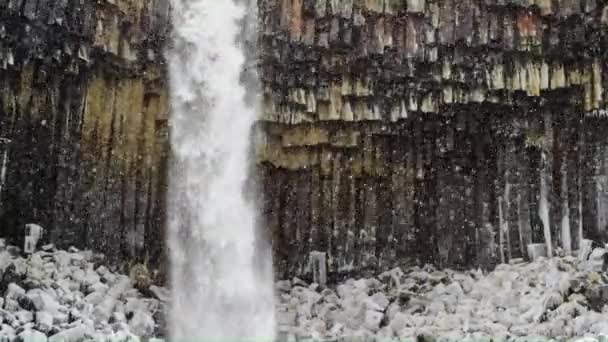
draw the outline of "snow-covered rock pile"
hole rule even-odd
[[[598,262],[605,251],[598,249],[591,256],[591,260],[580,261],[573,257],[548,259],[543,258],[531,263],[509,264],[499,265],[493,272],[486,274],[480,271],[458,272],[449,270],[439,271],[429,266],[411,268],[404,270],[397,268],[368,279],[350,279],[333,288],[322,288],[316,284],[309,285],[300,280],[279,282],[276,287],[279,296],[278,313],[280,336],[283,340],[307,339],[336,341],[354,338],[360,341],[410,339],[457,341],[465,339],[486,341],[515,340],[536,336],[564,339],[586,336],[608,336],[608,282]]]
[[[100,263],[101,257],[88,251],[79,251],[73,248],[68,251],[56,250],[51,246],[47,246],[28,257],[22,257],[13,249],[0,251],[0,325],[0,342],[25,342],[29,341],[42,342],[70,342],[91,341],[136,342],[143,338],[163,335],[163,320],[166,303],[166,290],[155,286],[149,288],[149,296],[145,296],[133,287],[131,280],[128,276],[114,273]]]

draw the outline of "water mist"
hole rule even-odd
[[[249,178],[250,134],[256,115],[256,106],[246,102],[247,90],[242,81],[245,62],[245,47],[239,40],[246,26],[246,5],[240,1],[226,0],[173,0],[173,45],[168,54],[171,89],[171,161],[168,234],[170,253],[172,304],[170,319],[171,340],[175,342],[192,341],[272,341],[275,330],[271,262],[268,251],[260,251],[255,221],[256,206],[248,199],[256,197],[245,193],[245,187]]]

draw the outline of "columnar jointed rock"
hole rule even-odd
[[[163,52],[165,39],[168,35],[170,2],[165,0],[39,1],[0,1],[0,125],[0,167],[2,171],[0,185],[3,212],[0,221],[12,240],[23,247],[23,225],[34,221],[48,229],[48,238],[62,246],[73,244],[113,252],[110,257],[143,256],[143,247],[158,261],[162,241],[163,161],[168,94]]]
[[[545,242],[549,257],[559,250],[567,252],[580,249],[581,239],[606,240],[607,175],[606,96],[608,70],[605,64],[608,3],[597,1],[489,1],[481,0],[405,1],[260,0],[261,31],[260,48],[264,106],[257,132],[260,181],[265,193],[264,212],[274,238],[279,273],[290,277],[305,270],[309,250],[327,252],[329,273],[391,265],[411,259],[447,266],[492,266],[498,263],[527,256],[526,245]]]

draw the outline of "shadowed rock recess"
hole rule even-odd
[[[166,118],[168,113],[166,72],[163,61],[163,42],[168,33],[169,9],[167,0],[85,0],[0,0],[0,129],[2,166],[1,217],[2,233],[18,239],[22,234],[23,224],[30,222],[41,223],[50,233],[45,238],[62,246],[75,245],[103,250],[116,257],[143,257],[145,248],[151,257],[159,255],[165,182]]]

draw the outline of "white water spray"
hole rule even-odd
[[[255,209],[243,193],[248,178],[250,133],[256,116],[256,106],[245,102],[246,90],[241,81],[245,59],[244,49],[237,41],[244,27],[245,7],[236,0],[173,0],[174,45],[169,54],[172,105],[171,128],[172,164],[169,195],[169,241],[171,268],[172,306],[170,320],[172,342],[203,341],[237,342],[255,340],[272,341],[275,329],[271,264],[269,253],[256,247],[259,241],[255,228]]]

